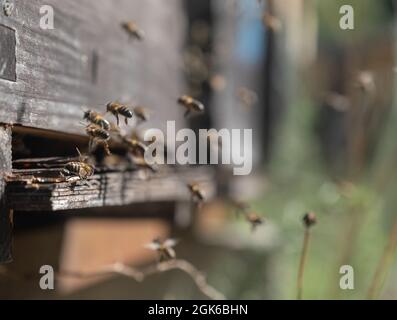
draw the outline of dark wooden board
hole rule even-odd
[[[3,263],[10,262],[12,259],[11,253],[12,231],[12,223],[9,209],[6,204],[5,197],[5,182],[4,178],[6,174],[11,172],[11,132],[10,128],[6,128],[0,125],[0,264]]]
[[[8,18],[0,11],[0,25],[4,26],[2,30],[14,30],[16,39],[16,57],[10,45],[1,40],[0,55],[11,61],[16,58],[16,82],[0,78],[0,123],[11,123],[72,133],[84,133],[80,122],[84,106],[103,111],[106,102],[124,98],[147,106],[153,109],[153,121],[147,126],[163,128],[167,119],[183,122],[181,111],[174,101],[181,92],[181,60],[183,32],[182,6],[179,0],[158,1],[154,0],[120,0],[116,1],[102,0],[11,0],[14,4],[14,10]],[[135,20],[146,33],[146,40],[141,42],[132,41],[120,27],[122,21]],[[54,8],[55,18],[55,30],[41,30],[40,25],[40,7],[44,5],[50,5]],[[4,78],[13,78],[11,66]]]
[[[211,199],[215,194],[215,186],[213,172],[203,167],[177,169],[170,168],[151,176],[139,170],[114,172],[105,172],[96,174],[85,182],[79,181],[75,183],[43,181],[32,184],[26,182],[33,172],[18,170],[18,176],[10,179],[7,185],[7,205],[14,210],[23,211],[52,211],[96,207],[129,205],[135,203],[169,201],[190,201],[191,197],[186,184],[190,182],[198,182],[203,189],[207,200]],[[52,170],[46,177],[54,172]]]

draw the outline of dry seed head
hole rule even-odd
[[[317,223],[317,218],[315,213],[313,212],[309,212],[305,214],[303,218],[303,222],[306,228],[310,228],[312,226]]]

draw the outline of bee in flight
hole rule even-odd
[[[148,148],[144,143],[140,141],[136,138],[128,138],[124,136],[121,137],[123,143],[124,143],[130,153],[136,156],[141,156],[143,157]]]
[[[167,240],[163,241],[162,242],[160,238],[156,238],[150,243],[144,246],[147,248],[158,252],[159,256],[159,262],[161,262],[171,260],[176,258],[176,254],[174,248],[173,248],[178,242],[177,240],[173,239],[165,239]]]
[[[115,117],[117,122],[117,125],[119,125],[119,117],[120,115],[124,117],[125,122],[126,126],[128,123],[128,119],[132,118],[133,117],[133,113],[129,108],[127,105],[117,102],[109,102],[106,107],[107,112],[108,112],[112,113]]]
[[[144,31],[139,28],[136,22],[132,21],[127,21],[129,22],[123,22],[121,25],[124,30],[129,34],[129,36],[134,38],[138,40],[143,40],[145,36]]]
[[[85,112],[84,113],[83,119],[84,119],[93,124],[95,124],[99,126],[105,130],[110,130],[110,124],[103,116],[96,112],[91,110],[89,110]]]
[[[251,230],[254,231],[259,225],[263,224],[263,219],[257,215],[257,214],[253,212],[250,212],[245,214],[246,219],[251,225]]]
[[[204,104],[188,95],[184,95],[180,97],[179,97],[177,101],[178,103],[186,108],[186,111],[184,115],[186,118],[192,112],[203,112],[205,108],[204,105]]]
[[[134,114],[135,114],[139,121],[140,122],[145,122],[149,120],[150,119],[150,115],[148,109],[142,106],[137,106],[132,110],[134,110]]]
[[[111,154],[108,144],[108,142],[110,138],[110,134],[109,132],[94,124],[91,124],[86,127],[86,132],[90,139],[89,142],[89,152],[92,152],[98,144],[102,145],[107,155]]]
[[[90,177],[94,174],[95,170],[94,166],[89,164],[87,161],[88,161],[88,157],[83,157],[78,149],[77,150],[77,151],[79,155],[79,161],[71,161],[66,163],[60,174],[68,180],[69,180],[74,177],[78,177],[82,180],[84,180]]]
[[[199,185],[199,184],[194,182],[192,183],[187,184],[187,186],[190,192],[193,201],[199,203],[203,202],[205,200],[205,196],[203,191]]]

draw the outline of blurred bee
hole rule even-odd
[[[107,112],[108,112],[112,113],[115,117],[117,122],[117,125],[119,125],[119,115],[123,116],[125,121],[126,126],[128,123],[128,119],[133,117],[133,112],[129,109],[127,105],[122,104],[118,102],[111,102],[106,105]]]
[[[271,30],[271,31],[276,32],[280,31],[282,27],[282,23],[280,19],[269,13],[265,11],[262,16],[262,21],[265,27]]]
[[[111,154],[108,144],[108,142],[110,138],[110,134],[109,132],[94,124],[91,124],[86,127],[86,132],[90,139],[89,142],[89,152],[92,152],[95,148],[97,144],[102,144],[107,155]]]
[[[177,244],[178,241],[174,239],[165,239],[167,240],[163,241],[162,242],[160,238],[156,238],[150,243],[144,246],[147,248],[158,252],[159,256],[159,262],[161,262],[171,260],[176,258],[176,253],[173,247]]]
[[[250,212],[245,214],[246,219],[251,225],[251,230],[254,231],[255,231],[258,226],[262,224],[263,224],[263,219],[257,215],[257,214],[253,212]]]
[[[84,119],[93,124],[95,124],[99,126],[105,130],[110,130],[110,124],[103,116],[98,113],[94,111],[89,110],[85,112],[84,113],[83,119]]]
[[[229,199],[230,204],[239,212],[246,213],[249,208],[249,205],[247,203],[236,200],[231,199],[230,201]]]
[[[249,89],[244,87],[241,87],[237,89],[237,95],[243,106],[248,109],[258,102],[258,98],[257,94],[253,91]]]
[[[192,200],[198,203],[202,203],[205,199],[205,196],[203,191],[199,185],[199,184],[194,182],[192,183],[187,184],[187,186],[191,194],[192,198]]]
[[[141,122],[145,122],[149,120],[150,119],[150,115],[148,109],[142,106],[136,106],[133,110],[135,115],[138,119]]]
[[[77,176],[78,177],[82,180],[84,180],[90,177],[94,174],[95,170],[94,166],[87,163],[88,159],[88,157],[83,157],[78,149],[77,150],[77,151],[79,155],[79,161],[72,161],[65,164],[64,168],[60,171],[61,176],[66,178],[66,180],[70,180],[72,178]]]
[[[179,104],[183,106],[187,109],[184,115],[186,117],[192,112],[203,112],[205,108],[203,104],[199,101],[187,95],[182,95],[184,96],[179,97],[177,101]]]
[[[374,77],[372,72],[368,71],[362,71],[358,73],[356,80],[356,86],[360,89],[365,93],[372,95],[376,92],[376,87]]]
[[[123,143],[127,146],[128,150],[134,155],[143,157],[148,147],[142,142],[135,138],[130,138],[122,137],[122,139]]]
[[[121,24],[122,28],[129,34],[129,36],[134,38],[138,40],[143,40],[145,36],[144,31],[140,29],[136,23],[137,22],[132,21],[128,21]]]
[[[344,112],[348,111],[351,107],[351,103],[348,97],[342,95],[335,92],[330,92],[326,94],[324,98],[324,102],[330,107],[339,112]]]

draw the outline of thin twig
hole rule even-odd
[[[397,247],[397,218],[391,231],[388,242],[386,246],[383,254],[380,259],[370,287],[368,291],[367,298],[370,299],[377,299],[380,294],[389,269],[394,255]]]
[[[185,260],[177,259],[175,260],[171,260],[152,265],[142,270],[143,271],[136,270],[122,263],[116,263],[105,266],[94,272],[86,272],[64,271],[57,274],[58,277],[69,277],[84,278],[100,276],[112,274],[119,274],[133,279],[138,282],[144,281],[147,276],[176,269],[180,270],[188,274],[193,280],[200,291],[209,298],[215,300],[225,300],[226,298],[223,294],[207,283],[205,276],[189,262]]]
[[[310,238],[310,230],[311,229],[307,228],[305,229],[303,246],[301,256],[298,273],[297,284],[297,299],[300,300],[302,299],[303,285],[303,281],[305,264],[307,256],[308,249]]]

